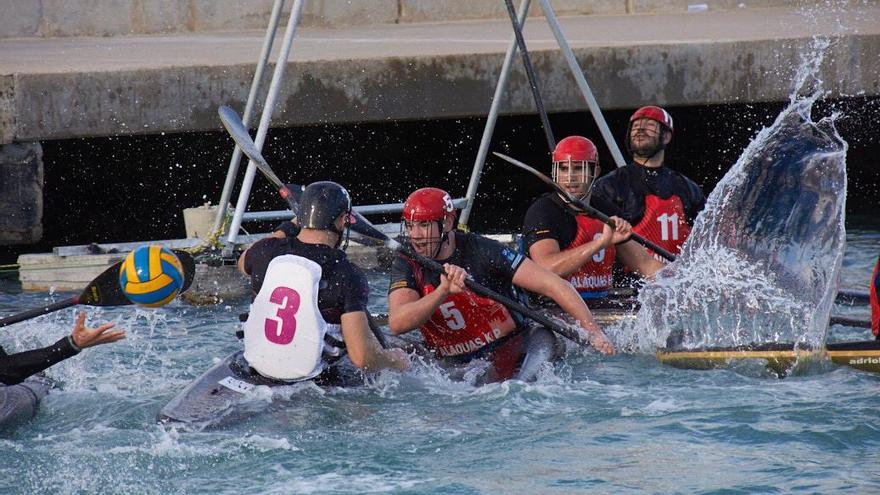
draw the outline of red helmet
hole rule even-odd
[[[645,106],[638,109],[631,117],[629,121],[631,126],[634,121],[643,118],[645,118],[653,120],[659,123],[667,129],[671,134],[673,131],[673,121],[671,115],[661,107],[655,106]]]
[[[454,215],[454,207],[451,196],[443,190],[438,188],[429,187],[419,189],[410,194],[405,203],[402,214],[402,218],[407,221],[438,221],[449,215]]]
[[[575,135],[567,137],[558,142],[552,154],[552,161],[554,162],[569,161],[567,160],[575,161],[598,162],[598,152],[596,147],[592,141],[584,137]]]

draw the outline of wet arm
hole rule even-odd
[[[400,350],[389,350],[383,349],[370,329],[365,312],[358,311],[346,313],[341,316],[341,322],[342,332],[349,358],[355,366],[369,372],[374,372],[387,369],[405,370],[408,366],[408,361]]]
[[[540,266],[562,277],[567,277],[582,267],[590,258],[604,247],[602,238],[595,240],[565,251],[561,251],[558,242],[554,239],[543,239],[534,243],[529,249],[529,256]]]
[[[591,343],[600,351],[606,353],[613,353],[613,348],[607,338],[594,320],[590,311],[576,290],[566,281],[549,271],[542,268],[530,260],[526,259],[515,273],[513,279],[513,283],[518,286],[545,296],[553,300],[567,313],[576,319],[581,327],[588,332]]]
[[[417,291],[407,288],[403,288],[392,291],[389,295],[389,327],[393,335],[400,335],[415,329],[419,327],[427,321],[449,294],[448,289],[444,289],[442,285],[425,297],[420,297]]]
[[[237,261],[237,267],[240,273],[246,276],[250,276],[250,274],[247,270],[245,264],[245,260],[248,253],[248,249],[246,249],[240,256]]]
[[[628,241],[616,246],[617,257],[622,263],[641,276],[645,278],[652,278],[656,272],[665,266],[662,262],[658,261],[642,246],[633,241]]]
[[[19,383],[30,376],[44,370],[61,361],[79,353],[79,349],[75,348],[69,337],[64,337],[49,347],[8,355],[0,349],[0,382],[9,385]]]
[[[587,331],[599,331],[598,326],[593,319],[589,310],[578,293],[569,283],[550,272],[542,268],[530,260],[525,260],[514,275],[513,283],[518,286],[545,296],[553,300],[567,313],[578,320]]]

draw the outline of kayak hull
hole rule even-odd
[[[363,376],[347,359],[325,371],[316,379],[293,383],[274,380],[261,376],[249,366],[243,356],[243,351],[238,351],[229,355],[192,382],[159,411],[157,420],[162,423],[179,423],[203,426],[218,426],[239,421],[245,417],[252,415],[254,402],[265,404],[267,398],[273,397],[273,389],[289,389],[309,383],[314,383],[321,386],[354,386],[363,384]]]
[[[673,350],[663,349],[657,351],[657,357],[662,363],[680,368],[695,369],[710,369],[725,366],[734,362],[746,360],[764,360],[769,368],[782,373],[790,369],[796,362],[806,359],[828,359],[835,364],[850,367],[869,372],[880,373],[880,340],[831,343],[823,349],[816,351],[797,349],[791,344],[770,344],[750,346],[685,350]]]
[[[42,400],[54,386],[54,381],[42,375],[35,375],[16,385],[0,385],[0,431],[6,431],[11,430],[34,417]]]

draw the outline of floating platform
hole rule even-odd
[[[224,257],[216,250],[205,250],[205,241],[199,238],[114,243],[56,247],[51,253],[21,255],[18,259],[19,269],[19,280],[24,291],[79,291],[108,267],[124,258],[127,253],[141,245],[158,244],[169,248],[192,250],[197,262],[194,283],[182,298],[193,305],[212,304],[222,301],[250,296],[249,281],[239,273],[236,266],[238,255],[242,250],[268,234],[253,234],[239,237],[236,254]],[[390,268],[391,252],[386,248],[353,234],[346,251],[352,262],[365,269]],[[386,234],[398,234],[399,224],[386,224],[376,226]],[[512,243],[512,235],[507,234],[487,236],[506,243]]]

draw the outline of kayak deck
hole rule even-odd
[[[708,369],[720,367],[736,361],[753,359],[766,361],[768,367],[777,371],[789,370],[797,361],[805,359],[828,359],[835,364],[852,367],[863,371],[880,373],[880,340],[870,340],[827,344],[825,348],[817,350],[797,349],[790,343],[778,343],[747,346],[710,348],[687,350],[675,350],[661,349],[657,351],[657,357],[662,363],[680,368],[695,369]]]

